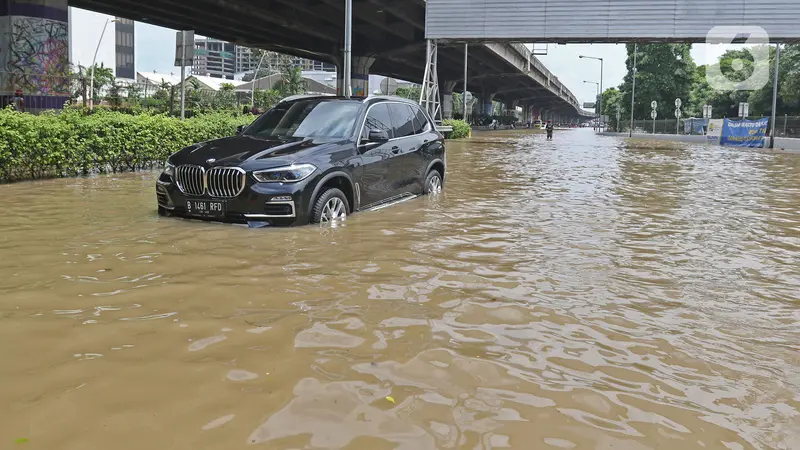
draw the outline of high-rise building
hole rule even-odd
[[[133,20],[121,18],[117,17],[115,25],[115,39],[116,69],[115,73],[117,78],[130,79],[136,79],[135,65],[134,60],[135,53],[134,24]]]
[[[335,72],[335,65],[298,57],[284,55],[274,52],[267,52],[262,63],[250,48],[210,38],[195,38],[195,55],[191,71],[193,75],[209,76],[219,78],[233,79],[235,74],[239,74],[247,72],[255,72],[260,62],[263,69],[278,70],[288,64],[295,67],[299,67],[305,71],[320,71]]]
[[[194,62],[191,73],[195,75],[216,77],[217,78],[233,79],[236,72],[236,45],[232,43],[210,38],[195,38],[195,51]]]

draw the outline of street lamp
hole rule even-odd
[[[94,74],[97,54],[103,38],[106,29],[108,24],[118,22],[118,19],[107,19],[105,23],[94,54],[91,67],[90,84],[89,95],[90,99],[89,100],[90,110],[93,110],[93,100],[94,88],[93,84],[94,80]]]
[[[600,83],[592,81],[584,81],[584,83],[596,84],[598,94],[599,96],[600,88]],[[599,118],[598,120],[597,126],[599,129],[600,124],[599,123]],[[600,115],[602,115],[602,110],[600,110]],[[602,105],[602,103],[599,104]],[[601,95],[600,97],[602,98]]]
[[[602,97],[603,91],[603,58],[582,55],[578,55],[580,59],[586,58],[587,59],[592,59],[599,60],[601,65],[600,83],[599,86],[600,91],[599,108],[601,120],[602,122],[603,106],[603,101]]]

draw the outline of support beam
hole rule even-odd
[[[449,80],[444,82],[440,82],[441,93],[442,99],[442,111],[443,119],[453,119],[453,105],[454,107],[453,98],[453,90],[458,82]]]

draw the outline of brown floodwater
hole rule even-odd
[[[157,217],[155,209],[154,172],[0,185],[3,216],[0,225],[0,443],[2,449],[453,449],[800,449],[800,157],[684,144],[630,148],[619,138],[597,137],[589,130],[558,131],[553,141],[519,131],[476,134],[470,142],[449,142],[447,184],[443,194],[349,217],[339,226],[261,229]]]

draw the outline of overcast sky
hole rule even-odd
[[[537,44],[533,46],[538,53],[548,53],[536,56],[583,102],[594,101],[597,86],[583,81],[600,81],[600,61],[579,58],[579,54],[604,58],[603,88],[617,86],[621,83],[626,72],[625,64],[626,54],[625,45],[595,44],[546,45]],[[175,29],[173,30],[137,22],[135,26],[135,70],[144,72],[155,71],[162,73],[179,73],[179,68],[173,66],[174,60]],[[86,66],[90,65],[105,22],[114,17],[70,7],[72,20],[71,35],[71,62]],[[98,52],[97,62],[113,67],[115,61],[114,24],[109,24]],[[715,61],[726,49],[739,47],[720,45],[711,46],[703,45],[694,45],[692,51],[692,56],[698,65],[706,63],[708,57]]]

